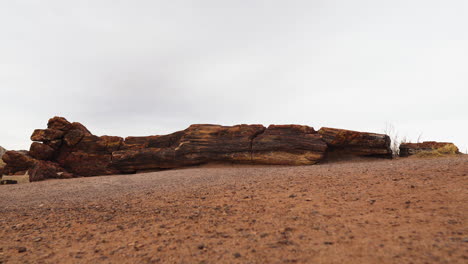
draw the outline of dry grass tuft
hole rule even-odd
[[[443,147],[429,151],[422,151],[417,153],[416,156],[419,157],[441,157],[445,156],[458,154],[459,152],[458,148],[454,145],[452,144],[448,144]]]

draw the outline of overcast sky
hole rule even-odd
[[[468,147],[468,0],[367,0],[279,1],[231,0],[190,1],[126,0],[0,0],[0,145],[8,149],[29,149],[29,138],[34,128],[45,128],[48,119],[56,115],[83,123],[95,134],[121,136],[163,134],[183,129],[193,123],[214,123],[228,125],[241,123],[278,124],[307,124],[317,129],[324,126],[382,133],[387,123],[391,123],[399,134],[415,140],[421,133],[423,140],[453,141],[465,152]]]

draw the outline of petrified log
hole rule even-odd
[[[391,141],[388,135],[355,131],[340,129],[322,127],[318,132],[322,137],[322,138],[327,144],[329,148],[329,153],[331,154],[339,152],[345,154],[349,154],[357,156],[367,156],[388,158],[392,158],[392,152],[390,146]]]
[[[40,142],[56,140],[63,138],[64,132],[60,130],[54,129],[36,129],[31,136],[31,140],[34,141],[42,141]]]
[[[227,162],[259,164],[303,165],[314,164],[324,159],[327,153],[340,151],[350,153],[354,155],[387,157],[391,156],[389,137],[385,135],[327,128],[323,128],[317,133],[312,127],[296,125],[271,125],[267,129],[262,125],[244,125],[228,126],[201,124],[191,126],[185,130],[166,135],[142,137],[129,137],[125,138],[108,136],[95,136],[83,125],[76,122],[72,123],[61,117],[55,117],[48,120],[48,128],[35,130],[31,138],[34,142],[31,146],[30,152],[12,152],[3,157],[7,165],[4,169],[6,173],[30,170],[33,181],[53,177],[71,177],[71,172],[75,175],[87,176],[137,172],[141,170],[151,170],[173,168],[215,162]]]
[[[173,168],[210,162],[251,162],[251,142],[256,135],[263,132],[265,128],[261,125],[243,125],[231,126],[209,125],[193,125],[186,129],[186,130],[163,136],[153,136],[147,139],[139,138],[132,138],[126,139],[125,143],[136,143],[143,144],[149,148],[137,149],[132,149],[117,151],[112,154],[112,159],[113,167],[125,172],[132,172],[140,170]]]
[[[185,132],[176,148],[176,156],[194,163],[204,163],[212,161],[239,162],[251,162],[251,145],[254,138],[265,130],[265,127],[261,125],[241,125],[231,126],[209,125],[201,124],[199,125],[191,125]]]
[[[62,178],[61,175],[66,171],[61,167],[57,164],[57,163],[49,161],[42,161],[43,160],[36,162],[36,163],[32,168],[28,170],[29,178],[30,182],[37,181],[39,181],[50,178]]]
[[[110,167],[112,159],[110,154],[92,154],[79,151],[69,153],[66,157],[59,160],[59,164],[68,171],[76,175],[83,176],[90,176],[103,175],[118,174],[120,171],[114,168]]]
[[[57,156],[56,161],[64,168],[71,173],[82,176],[104,175],[120,173],[119,171],[110,167],[112,158],[111,157],[112,152],[119,150],[123,142],[122,137],[104,136],[84,135],[80,141],[75,145],[71,146],[68,144],[61,147]]]
[[[40,160],[48,160],[52,159],[55,153],[55,150],[51,147],[47,145],[41,143],[35,142],[33,142],[30,147],[29,154],[34,158]]]
[[[7,164],[4,169],[4,173],[12,174],[19,171],[25,171],[33,167],[37,162],[37,160],[30,156],[28,152],[26,151],[7,151],[2,157],[3,161]]]
[[[63,117],[57,117],[57,116],[50,119],[49,120],[47,126],[50,129],[52,129],[66,131],[70,129],[71,123]]]
[[[459,153],[458,149],[453,143],[447,142],[425,141],[427,142],[417,143],[404,143],[400,144],[400,154],[399,152],[400,157],[406,157],[419,153],[419,152],[430,151],[446,147],[451,147],[454,151],[452,152]]]
[[[321,137],[312,127],[296,125],[270,125],[265,131],[254,139],[252,145],[252,162],[258,164],[298,165],[308,165],[318,163],[324,156],[325,152],[327,149],[327,144],[321,140]]]

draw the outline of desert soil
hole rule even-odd
[[[405,159],[343,162],[301,167],[271,166],[210,166],[137,174],[55,180],[26,184],[0,186],[0,263],[424,263],[468,263],[468,228],[467,224],[468,202],[468,156],[450,158],[426,159],[409,158]]]

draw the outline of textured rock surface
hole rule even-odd
[[[192,125],[186,130],[163,136],[155,136],[143,138],[136,138],[134,137],[125,139],[125,145],[133,145],[133,149],[118,151],[113,153],[113,167],[125,172],[132,172],[140,170],[173,168],[210,162],[232,162],[245,163],[251,161],[251,146],[253,138],[266,129],[261,125],[239,125],[230,127],[217,125]]]
[[[31,136],[31,140],[34,141],[50,141],[60,139],[63,137],[64,133],[63,131],[54,129],[36,129]]]
[[[266,130],[255,138],[252,143],[252,162],[260,164],[296,165],[307,165],[314,164],[322,160],[327,149],[327,145],[321,138],[321,137],[312,127],[296,125],[270,125]]]
[[[4,159],[7,164],[5,171],[9,173],[30,171],[31,181],[57,177],[60,173],[64,179],[73,175],[83,176],[106,175],[124,173],[134,173],[138,171],[165,169],[216,162],[259,164],[296,165],[311,165],[324,160],[330,152],[346,152],[353,155],[387,157],[391,156],[390,139],[385,135],[327,128],[323,128],[318,132],[311,127],[298,125],[270,125],[267,129],[262,125],[243,125],[227,126],[204,124],[192,125],[187,129],[170,134],[141,137],[130,137],[100,136],[92,135],[90,131],[80,123],[71,123],[61,116],[49,119],[47,129],[36,129],[30,138],[34,141],[29,152],[10,152]]]
[[[371,133],[323,127],[318,132],[329,147],[329,151],[331,155],[339,153],[347,155],[348,154],[358,156],[368,156],[390,158],[392,157],[392,153],[390,146],[391,141],[388,135],[382,134]]]
[[[36,159],[43,160],[48,160],[52,159],[55,153],[55,150],[51,147],[47,145],[37,142],[33,142],[31,145],[29,152],[30,156],[31,156]]]
[[[12,174],[21,171],[26,171],[32,167],[36,164],[37,160],[30,156],[28,152],[26,151],[7,151],[2,157],[3,161],[8,165],[5,166],[4,173]]]
[[[448,142],[444,142],[426,141],[427,142],[417,143],[402,143],[400,146],[400,157],[407,157],[418,153],[419,152],[426,151],[430,151],[448,146],[453,146],[457,153],[459,153],[459,151],[457,147],[452,143]]]
[[[28,170],[29,178],[30,182],[37,181],[38,181],[50,178],[61,178],[61,173],[65,172],[66,171],[57,164],[57,163],[49,161],[39,161],[35,163],[35,164],[32,168]]]

